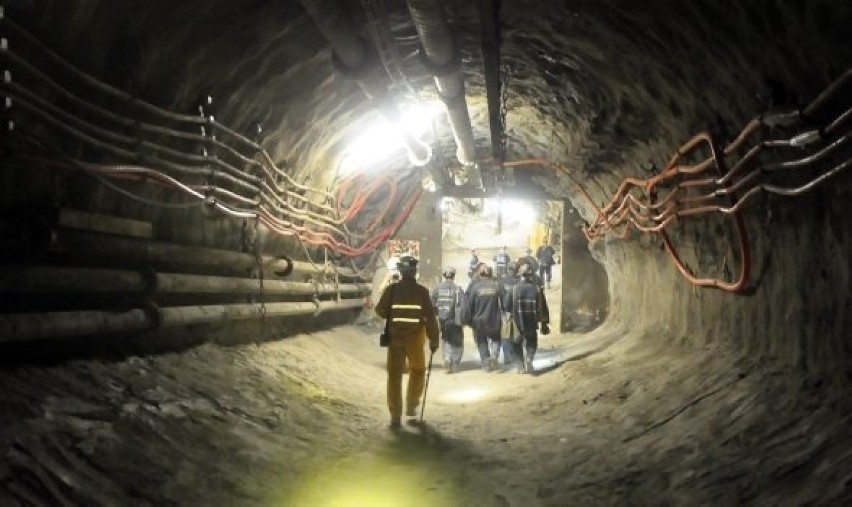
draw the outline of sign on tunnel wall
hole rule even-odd
[[[418,240],[410,239],[392,239],[387,241],[388,258],[398,258],[405,255],[411,255],[420,260],[420,243]]]

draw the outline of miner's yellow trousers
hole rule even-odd
[[[406,398],[406,413],[412,413],[418,408],[425,384],[425,350],[426,338],[425,329],[416,335],[404,337],[392,337],[387,352],[387,403],[392,418],[400,418],[403,410],[402,387],[402,379],[407,359],[409,373]]]

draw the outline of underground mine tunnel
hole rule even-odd
[[[564,506],[573,505],[840,505],[852,503],[852,316],[852,222],[850,218],[852,98],[852,2],[837,0],[690,1],[336,0],[17,0],[0,2],[2,193],[0,200],[0,505]],[[488,265],[503,246],[514,260],[549,243],[558,261],[545,288],[552,333],[540,336],[533,369],[524,375],[505,364],[482,372],[469,326],[460,372],[447,374],[440,349],[432,358],[420,424],[389,430],[382,326],[373,309],[401,254],[417,256],[419,282],[431,290],[449,265],[466,288],[471,249]]]

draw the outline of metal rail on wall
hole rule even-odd
[[[406,218],[420,194],[419,190],[385,193],[375,186],[348,185],[342,180],[338,191],[310,187],[295,180],[286,169],[279,167],[261,145],[221,123],[199,106],[199,115],[178,113],[153,105],[90,76],[62,58],[3,13],[0,17],[0,59],[4,66],[0,90],[5,97],[4,135],[16,141],[11,158],[49,169],[70,169],[87,173],[126,197],[154,206],[172,207],[205,205],[227,216],[245,220],[255,220],[274,234],[296,238],[304,245],[331,250],[336,254],[352,258],[371,253],[397,229]],[[170,189],[185,198],[182,202],[157,202],[121,188],[110,181],[129,179]],[[45,132],[57,138],[93,148],[116,163],[92,163],[72,158],[45,137]],[[40,67],[16,52],[14,43],[20,43],[51,64]],[[75,89],[86,89],[86,94],[74,93],[51,76],[59,69],[74,80]],[[368,220],[362,217],[368,202],[384,211]],[[368,226],[353,233],[354,224],[366,221]],[[116,102],[123,105],[118,110],[102,105]],[[388,210],[402,208],[403,213],[392,217]]]
[[[29,254],[25,263],[0,266],[0,301],[0,344],[86,335],[140,332],[183,326],[361,311],[371,291],[372,262],[358,262],[360,256],[376,257],[380,246],[404,222],[420,195],[420,185],[404,184],[390,174],[366,183],[357,175],[338,180],[334,188],[315,188],[295,180],[292,166],[277,164],[258,139],[252,140],[207,113],[211,100],[208,96],[195,114],[183,114],[155,106],[95,78],[71,64],[10,19],[0,5],[0,94],[2,98],[0,134],[5,168],[24,177],[33,168],[60,174],[83,173],[125,198],[150,207],[206,212],[238,219],[246,227],[264,227],[270,234],[289,237],[304,249],[306,262],[261,252],[257,242],[238,251],[186,245],[152,240],[152,235],[133,236],[97,228],[70,228],[49,211],[37,213],[29,208],[16,209],[14,216],[0,219],[4,246]],[[92,220],[135,222],[124,218],[90,213]],[[321,249],[326,259],[314,262],[309,248]],[[81,160],[67,154],[86,152],[97,160]],[[351,260],[352,268],[338,265],[340,257]],[[155,199],[164,189],[169,198]]]
[[[325,273],[308,263],[291,260],[285,257],[257,256],[246,253],[158,242],[145,239],[71,230],[61,226],[45,231],[48,241],[32,236],[29,246],[36,258],[57,261],[64,265],[6,265],[0,268],[0,301],[8,312],[0,312],[0,344],[85,335],[141,332],[197,324],[218,324],[240,320],[266,320],[297,316],[316,316],[325,312],[356,311],[362,309],[372,289],[371,285],[359,282],[359,273],[344,269]],[[276,278],[282,276],[296,278],[285,282]],[[112,267],[79,267],[106,264]],[[230,276],[210,275],[220,272]],[[128,266],[145,266],[137,270]]]
[[[194,305],[159,308],[155,306],[149,306],[121,311],[79,311],[14,313],[0,314],[0,344],[87,335],[134,332],[201,324],[222,323],[253,319],[316,315],[323,312],[331,312],[360,310],[364,304],[360,298],[339,301],[305,302],[289,302],[267,303],[264,307],[262,315],[255,304]]]

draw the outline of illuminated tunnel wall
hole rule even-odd
[[[122,323],[92,328],[92,320],[64,323],[63,335],[136,336],[151,329],[210,324],[209,309],[257,325],[255,286],[262,277],[268,294],[264,310],[287,332],[355,321],[367,292],[374,256],[388,237],[422,230],[415,220],[404,223],[414,205],[438,198],[421,188],[425,171],[447,176],[445,192],[458,165],[454,137],[443,116],[436,122],[432,166],[413,167],[402,150],[372,168],[384,179],[336,179],[338,161],[348,142],[373,119],[384,98],[367,99],[362,85],[335,66],[329,44],[299,1],[28,1],[3,2],[4,93],[1,189],[3,256],[8,279],[24,265],[122,270],[122,286],[146,296],[152,289],[150,262],[139,249],[83,238],[69,226],[74,209],[96,215],[85,228],[116,229],[140,241],[228,251],[238,256],[182,260],[164,246],[154,271],[247,279],[211,298],[205,291],[161,295],[148,307],[98,294],[4,296],[4,315],[121,307]],[[774,360],[841,393],[848,392],[852,301],[852,224],[848,213],[852,79],[852,3],[839,1],[695,2],[580,1],[570,2],[502,1],[500,25],[508,161],[533,160],[521,168],[537,190],[554,199],[567,199],[578,211],[570,249],[582,244],[578,230],[584,226],[591,255],[604,267],[608,286],[608,329],[640,330],[645,339]],[[423,99],[437,99],[432,77],[417,55],[416,32],[403,2],[380,3],[384,8],[365,11],[356,3],[327,2],[327,16],[347,18],[366,41],[375,17],[388,21],[380,33],[395,42],[394,58],[372,60],[393,95],[415,92]],[[480,168],[489,177],[489,136],[478,2],[455,0],[439,3],[457,41]],[[681,184],[700,178],[718,179],[740,163],[740,186]],[[301,320],[292,317],[313,315],[318,303],[335,309],[335,319]],[[736,286],[734,291],[691,284],[689,276]],[[271,212],[261,220],[255,208],[265,199]],[[37,322],[29,333],[42,338],[51,334]],[[124,118],[110,127],[102,111]],[[177,137],[142,123],[183,131]],[[685,277],[666,250],[677,251]],[[160,279],[160,283],[189,284],[190,279]],[[686,144],[702,132],[712,141]],[[750,272],[746,284],[735,283],[744,270]],[[618,190],[631,177],[629,193]],[[190,305],[205,311],[173,310]],[[705,204],[714,210],[690,213]],[[98,124],[100,132],[77,122]],[[103,109],[95,111],[73,97]],[[743,131],[742,145],[731,147]]]

